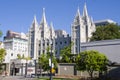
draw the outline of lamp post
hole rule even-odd
[[[37,77],[37,68],[38,60],[36,58],[35,63],[35,77]]]
[[[28,65],[26,61],[25,66],[25,77],[27,77],[27,71]]]
[[[15,64],[16,63],[12,62],[13,67],[12,70],[12,74],[14,77],[15,73]]]
[[[21,76],[23,76],[23,62],[21,65]]]
[[[50,64],[50,80],[52,80],[52,45],[53,47],[52,38],[51,40],[51,44],[50,42],[51,47],[50,56],[51,63]]]

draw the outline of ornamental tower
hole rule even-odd
[[[80,53],[81,49],[80,51],[80,47],[81,45],[80,44],[85,42],[89,42],[90,40],[91,35],[92,37],[92,32],[96,31],[95,30],[95,23],[94,25],[93,21],[88,15],[86,4],[84,6],[83,15],[80,15],[80,13],[79,8],[78,8],[75,18],[71,27],[71,32],[72,30],[71,34],[72,32],[71,40],[73,43],[72,52],[73,54],[77,54]]]

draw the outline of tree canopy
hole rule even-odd
[[[0,50],[0,63],[1,65],[4,59],[6,54],[6,50],[2,48]]]
[[[92,79],[93,75],[93,71],[97,71],[101,72],[106,70],[106,66],[108,61],[106,56],[103,54],[97,51],[91,50],[90,51],[86,51],[82,52],[79,54],[78,55],[76,58],[77,69],[80,70],[87,71],[91,77]]]
[[[41,66],[42,64],[42,68],[45,72],[46,71],[50,70],[49,61],[51,53],[50,52],[50,48],[48,46],[47,51],[47,53],[44,53],[40,55],[38,62]],[[55,70],[57,67],[57,62],[53,52],[52,53],[52,62],[54,65]]]
[[[1,38],[3,34],[1,30],[0,31],[0,36]]]
[[[66,46],[60,51],[60,55],[61,57],[60,62],[66,63],[70,63],[74,62],[74,56],[75,58],[74,54],[71,54],[71,50],[72,42],[70,45]]]
[[[107,24],[109,25],[102,26],[98,26],[96,27],[96,31],[92,33],[92,37],[89,39],[92,41],[107,40],[110,39],[120,39],[120,26],[115,24]]]

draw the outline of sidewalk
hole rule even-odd
[[[26,78],[23,76],[0,76],[0,80],[35,80],[35,78]]]

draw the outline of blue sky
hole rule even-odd
[[[7,30],[12,30],[18,32],[27,32],[33,20],[34,15],[36,15],[38,23],[40,23],[40,22],[42,15],[42,9],[45,8],[46,16],[48,24],[50,24],[50,22],[53,22],[54,28],[55,29],[63,29],[70,33],[71,29],[71,25],[75,16],[78,7],[79,7],[81,15],[82,15],[84,3],[86,3],[87,4],[88,14],[93,17],[93,21],[107,19],[111,19],[115,21],[119,24],[120,22],[120,9],[119,11],[120,5],[120,0],[0,0],[0,28],[3,32],[4,36],[5,35]]]

